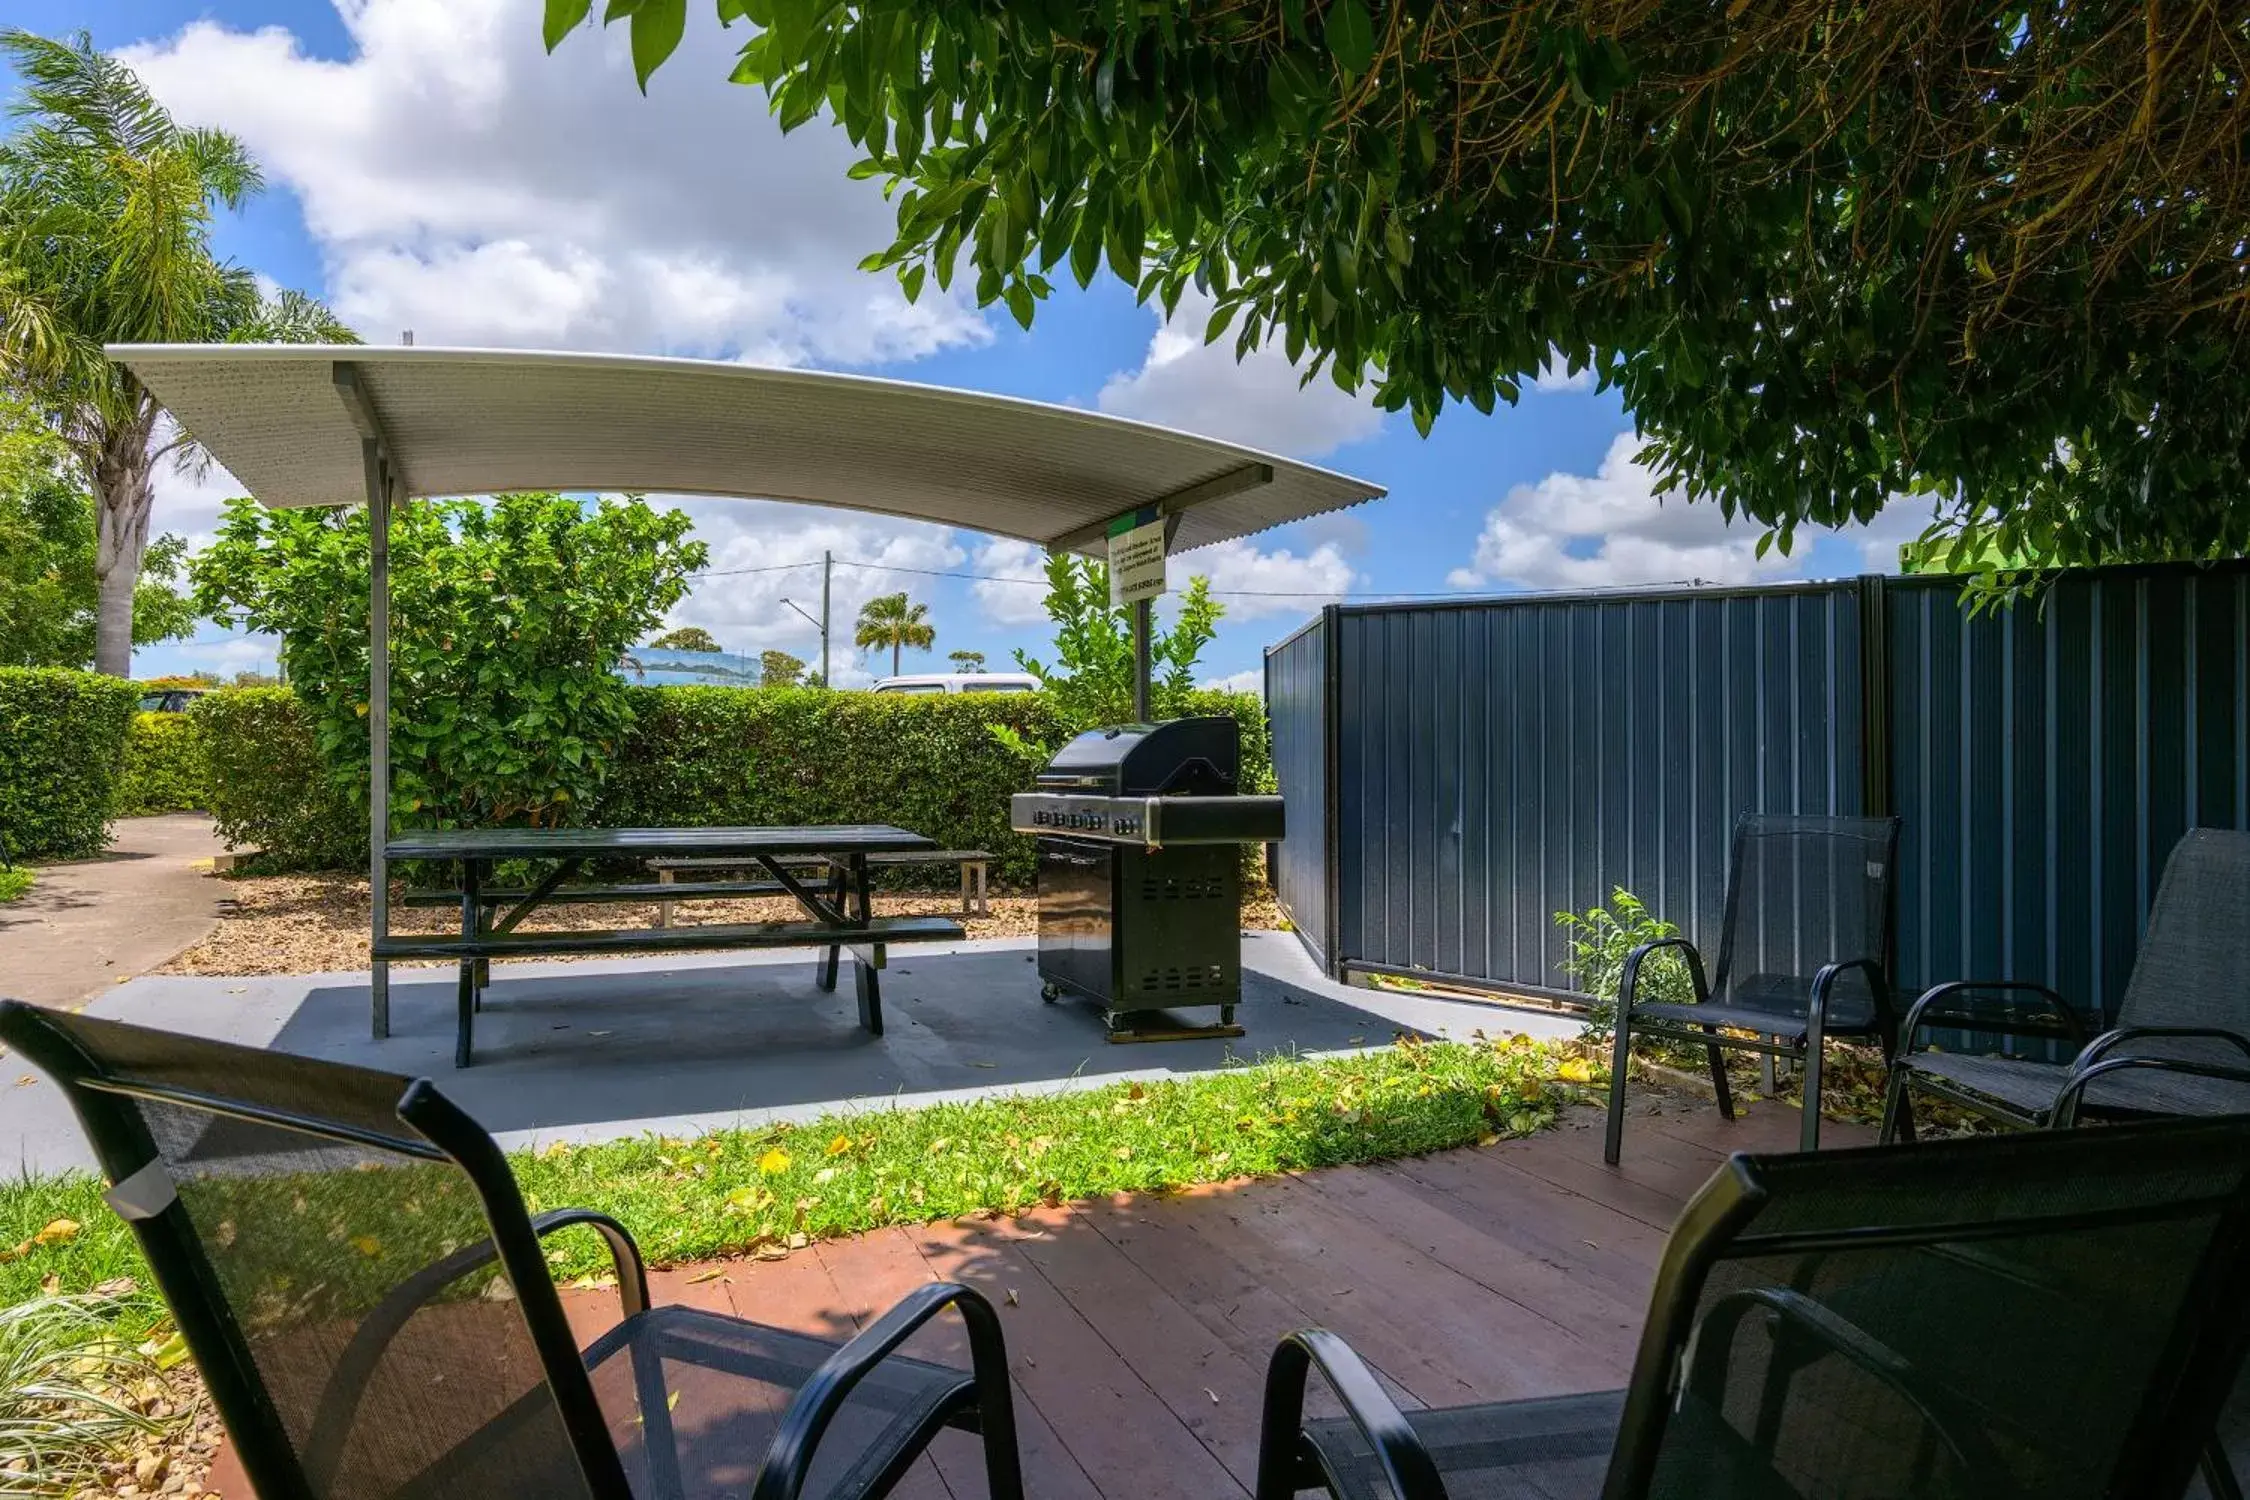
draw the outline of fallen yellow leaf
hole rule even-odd
[[[81,1227],[77,1221],[67,1218],[58,1218],[48,1223],[34,1237],[35,1243],[42,1246],[59,1243],[67,1243],[77,1236]]]
[[[792,1160],[787,1152],[777,1147],[769,1150],[760,1157],[757,1164],[762,1174],[769,1175],[776,1175],[787,1170]]]
[[[705,1283],[716,1279],[724,1274],[724,1267],[714,1267],[686,1278],[689,1285]]]
[[[830,1141],[826,1148],[826,1154],[831,1157],[844,1154],[852,1149],[853,1141],[848,1135],[840,1134]]]
[[[368,1258],[378,1258],[382,1253],[382,1246],[378,1239],[368,1234],[352,1238],[351,1243],[358,1252]]]

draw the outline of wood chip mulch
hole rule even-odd
[[[370,902],[366,878],[336,874],[224,877],[230,900],[215,931],[155,971],[170,974],[256,976],[352,971],[367,967]],[[657,913],[654,903],[549,906],[535,920],[542,930],[584,930],[653,926]],[[803,915],[786,896],[748,899],[681,903],[673,918],[679,924],[787,920]],[[989,916],[962,919],[971,938],[1020,937],[1037,934],[1036,899],[1032,895],[991,895]],[[875,906],[884,915],[957,915],[959,898],[951,893],[878,892]],[[458,913],[446,908],[406,908],[393,903],[390,927],[397,933],[458,932]],[[1269,891],[1245,893],[1244,928],[1277,928],[1285,925]],[[572,955],[542,955],[538,962],[572,961]],[[436,966],[443,961],[426,961],[411,966]]]

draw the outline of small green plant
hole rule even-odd
[[[87,1493],[103,1479],[104,1466],[180,1420],[178,1414],[160,1418],[149,1414],[160,1391],[161,1354],[134,1339],[129,1329],[162,1318],[161,1310],[145,1298],[129,1292],[39,1296],[0,1310],[0,1494],[57,1496]]]
[[[31,890],[36,878],[35,870],[22,866],[0,867],[0,904],[5,904],[19,899]]]
[[[1565,931],[1568,954],[1558,968],[1589,996],[1589,1009],[1583,1035],[1588,1041],[1607,1042],[1612,1035],[1623,968],[1628,955],[1642,944],[1681,935],[1678,926],[1652,916],[1643,902],[1624,887],[1614,887],[1608,905],[1591,907],[1582,913],[1556,912],[1555,924]],[[1691,976],[1678,949],[1653,954],[1642,966],[1637,980],[1639,1000],[1687,1004],[1695,999]]]

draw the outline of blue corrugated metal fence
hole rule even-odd
[[[1325,967],[1429,974],[1519,992],[1562,987],[1557,909],[1585,909],[1622,884],[1704,941],[1715,941],[1729,828],[1743,811],[1902,814],[1898,981],[1911,987],[1965,975],[2045,979],[2079,1004],[2115,1003],[2165,854],[2187,826],[2246,826],[2250,810],[2250,567],[2119,569],[2067,576],[2030,604],[1972,614],[1951,578],[1863,579],[1831,584],[1334,608],[1269,654],[1266,683],[1291,834],[1274,859],[1280,897]]]

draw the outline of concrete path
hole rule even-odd
[[[1317,971],[1292,935],[1264,931],[1244,935],[1244,1039],[1109,1045],[1093,1005],[1039,1002],[1034,939],[989,939],[895,950],[884,983],[887,1034],[874,1038],[859,1028],[848,976],[833,994],[815,988],[813,950],[497,966],[476,1029],[476,1065],[452,1067],[455,985],[451,969],[393,969],[391,1037],[371,1039],[366,973],[256,978],[157,975],[114,987],[87,1008],[91,1014],[414,1076],[429,1076],[509,1147],[659,1134],[676,1135],[846,1109],[916,1105],[1010,1091],[1060,1090],[1218,1069],[1235,1060],[1384,1046],[1401,1031],[1465,1038],[1475,1030],[1573,1036],[1578,1020],[1551,1012],[1336,985]],[[52,1171],[90,1164],[74,1119],[50,1082],[0,1063],[0,1171]]]
[[[194,813],[117,820],[110,852],[93,860],[42,866],[30,894],[0,907],[0,995],[52,1006],[75,1006],[167,961],[212,931],[226,889],[210,875],[208,860],[225,849],[207,816]]]

